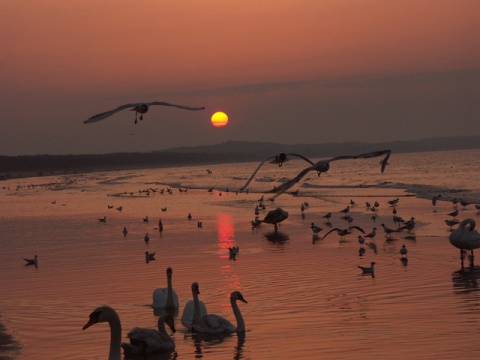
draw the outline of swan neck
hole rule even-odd
[[[115,314],[112,319],[109,320],[110,330],[111,336],[110,345],[109,360],[121,360],[121,338],[122,334],[121,323],[119,318],[117,314]]]
[[[197,292],[194,291],[193,294],[194,308],[194,312],[192,322],[197,319],[200,318],[200,306]]]
[[[231,299],[231,304],[235,318],[236,318],[237,326],[236,331],[237,333],[246,331],[245,330],[245,325],[243,317],[239,308],[237,304],[237,301],[233,299]]]
[[[167,298],[165,306],[167,308],[172,308],[174,307],[173,296],[172,277],[170,274],[167,278]]]

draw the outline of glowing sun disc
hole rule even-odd
[[[212,125],[216,127],[220,127],[224,126],[228,124],[228,116],[223,112],[217,112],[212,115],[211,120]]]

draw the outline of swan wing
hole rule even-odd
[[[221,316],[213,314],[208,315],[204,316],[199,319],[194,323],[192,327],[192,331],[202,333],[216,334],[225,333],[232,333],[236,331],[236,327],[229,321]]]
[[[152,353],[164,351],[173,348],[174,344],[170,336],[163,336],[159,331],[152,329],[144,328],[140,328],[136,327],[129,332],[127,336],[130,340],[130,346],[136,349],[130,348],[132,354],[137,351],[143,353]]]
[[[126,104],[118,107],[112,110],[106,111],[95,115],[84,121],[85,125],[86,124],[97,122],[106,118],[116,113],[125,109],[131,108],[135,108],[137,106],[142,104],[139,103],[134,103],[130,104]]]
[[[193,107],[182,105],[174,104],[166,102],[155,101],[153,102],[148,103],[149,107],[151,105],[157,105],[170,106],[179,108],[187,110],[194,110],[192,111],[202,110],[206,108],[204,107]]]
[[[382,160],[381,165],[382,165],[381,170],[382,174],[383,173],[388,162],[387,162],[390,156],[391,152],[391,150],[379,150],[381,151],[377,151],[365,153],[357,155],[347,156],[338,156],[325,161],[330,162],[340,160],[350,159],[369,158],[376,157],[384,155],[386,155],[386,157]]]
[[[158,288],[154,290],[153,295],[153,302],[152,307],[157,308],[163,308],[165,305],[167,300],[168,288]],[[178,298],[177,301],[178,303]]]
[[[182,315],[181,319],[181,323],[187,328],[191,331],[193,319],[194,313],[194,302],[193,300],[189,300],[185,306]],[[199,301],[200,311],[200,317],[206,316],[208,313],[205,305],[203,301]]]

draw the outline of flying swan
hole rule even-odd
[[[139,120],[143,120],[143,114],[147,113],[150,106],[155,105],[171,106],[187,110],[202,110],[206,107],[193,107],[181,105],[174,104],[165,102],[153,101],[155,102],[143,103],[137,103],[127,104],[123,105],[111,110],[97,114],[84,121],[85,125],[86,124],[97,122],[106,118],[120,111],[130,108],[131,111],[135,111],[135,125],[137,122],[137,115],[140,114]]]

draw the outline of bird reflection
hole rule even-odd
[[[188,335],[184,338],[191,336],[195,350],[196,358],[200,358],[203,357],[203,347],[209,347],[214,346],[220,344],[224,342],[233,342],[234,336],[236,335],[228,334],[214,334],[196,333]],[[233,359],[237,360],[242,358],[242,354],[244,345],[246,340],[245,331],[240,333],[236,334],[237,342],[233,349]]]
[[[452,281],[455,292],[462,293],[467,293],[471,291],[478,291],[478,282],[480,278],[480,267],[476,266],[473,270],[458,270],[452,273]]]
[[[264,235],[265,238],[270,241],[276,243],[282,243],[288,240],[289,240],[289,235],[281,232],[275,231],[271,232],[269,232],[265,234]]]

